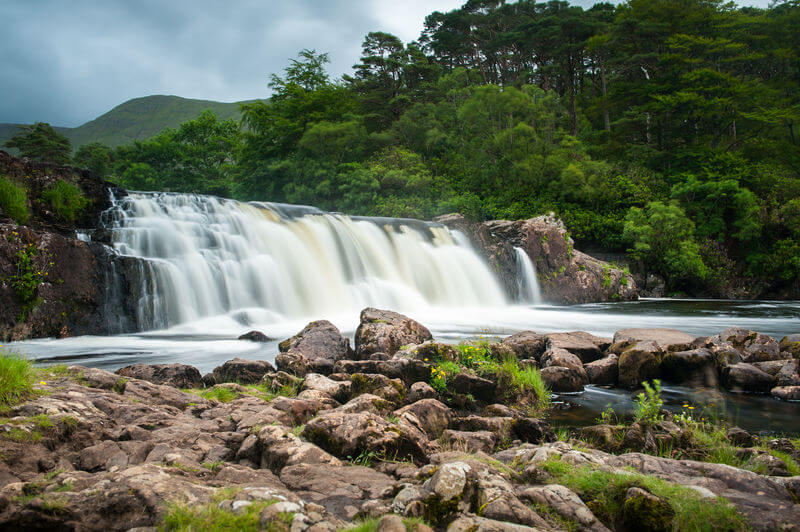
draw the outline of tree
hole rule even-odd
[[[38,122],[31,126],[21,126],[22,131],[3,144],[7,147],[19,149],[22,156],[42,161],[47,161],[59,164],[69,164],[72,147],[69,139],[55,131],[49,123]]]
[[[73,165],[87,169],[101,177],[105,177],[109,175],[112,167],[112,150],[107,146],[98,142],[93,142],[79,147],[73,159]]]

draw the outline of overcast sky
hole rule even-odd
[[[280,72],[302,47],[330,53],[330,72],[336,76],[347,73],[359,56],[362,39],[368,31],[388,31],[407,42],[418,38],[425,16],[434,10],[447,11],[459,7],[465,0],[229,0],[225,2],[218,0],[0,0],[0,122],[30,123],[41,120],[58,126],[76,126],[96,117],[128,99],[153,94],[172,94],[185,97],[223,101],[236,101],[267,96],[266,80],[270,73]],[[770,0],[750,0],[740,3],[765,7]],[[594,0],[571,1],[589,7]]]

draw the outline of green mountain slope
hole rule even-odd
[[[227,103],[212,101],[181,98],[177,96],[153,95],[130,100],[119,105],[99,117],[76,128],[55,127],[55,129],[69,138],[74,148],[93,142],[100,142],[112,147],[152,137],[167,127],[176,127],[186,121],[196,118],[206,109],[210,110],[221,120],[240,119],[239,102]],[[18,133],[19,124],[0,123],[0,147],[7,140]]]

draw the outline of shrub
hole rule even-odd
[[[544,414],[550,407],[551,402],[550,397],[551,393],[541,376],[541,373],[535,368],[528,366],[523,368],[518,365],[517,361],[513,358],[508,358],[496,367],[496,373],[499,381],[506,383],[510,389],[517,393],[522,393],[532,391],[536,394],[537,401],[532,413],[539,415]]]
[[[661,396],[660,380],[654,379],[651,386],[647,381],[641,383],[645,391],[638,394],[636,402],[635,421],[642,423],[654,423],[662,419],[661,408],[664,405]]]
[[[34,380],[34,372],[30,361],[18,354],[0,351],[0,407],[7,407],[15,404],[26,397],[31,394]]]
[[[59,218],[64,221],[74,222],[89,202],[87,201],[79,187],[63,180],[58,180],[42,192],[42,199],[48,203]]]
[[[27,204],[27,192],[25,188],[16,185],[6,178],[0,178],[0,209],[14,220],[17,224],[25,224],[29,219],[29,214]]]

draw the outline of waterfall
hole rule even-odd
[[[357,314],[365,306],[376,306],[405,312],[434,307],[506,307],[506,295],[483,259],[470,247],[465,237],[438,224],[404,219],[352,217],[305,207],[266,203],[245,203],[208,196],[170,193],[132,193],[114,201],[114,207],[105,214],[105,227],[110,230],[112,246],[121,255],[142,259],[137,317],[139,329],[159,329],[224,314],[243,324],[262,324],[302,317],[316,317],[345,312]]]
[[[543,303],[540,286],[536,272],[535,266],[525,251],[519,247],[515,247],[516,259],[518,273],[517,278],[520,301],[539,305]]]

